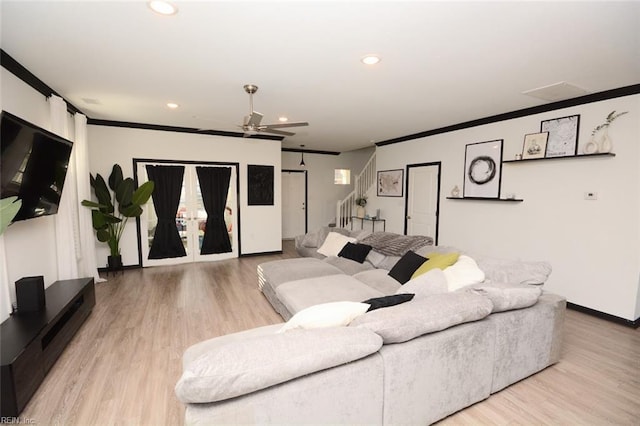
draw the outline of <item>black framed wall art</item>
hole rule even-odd
[[[403,169],[398,169],[394,170],[377,171],[377,196],[386,197],[403,197]]]
[[[579,129],[580,115],[573,115],[564,117],[541,121],[541,132],[548,132],[548,137],[545,156],[546,158],[555,157],[572,156],[577,154],[578,142],[578,133]]]
[[[258,165],[248,165],[247,168],[248,190],[248,205],[252,205],[256,206],[261,205],[274,205],[274,166]]]
[[[465,172],[463,188],[463,197],[489,198],[499,198],[500,193],[503,140],[497,140],[467,144],[465,150]]]

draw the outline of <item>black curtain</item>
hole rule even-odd
[[[147,165],[146,167],[148,178],[156,184],[152,196],[158,221],[148,259],[156,259],[173,258],[186,256],[186,252],[178,231],[176,224],[176,215],[179,204],[184,174],[184,166],[159,166]]]
[[[208,216],[200,254],[206,254],[227,253],[232,251],[231,243],[229,237],[224,217],[229,186],[231,174],[231,168],[227,167],[206,167],[198,166],[196,169],[203,199],[204,206]]]

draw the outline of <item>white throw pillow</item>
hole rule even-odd
[[[367,312],[370,306],[369,304],[357,302],[342,301],[340,302],[334,302],[315,305],[302,310],[295,314],[278,332],[281,333],[293,329],[308,329],[347,326],[354,318]]]
[[[397,290],[396,294],[407,293],[413,293],[416,297],[429,296],[436,294],[440,294],[448,292],[448,283],[443,271],[437,267],[408,281]]]
[[[484,272],[480,269],[475,261],[471,257],[464,255],[460,255],[456,263],[444,269],[443,272],[447,280],[449,291],[454,291],[468,285],[477,284],[483,282],[485,278]]]
[[[337,256],[345,245],[349,242],[354,243],[357,241],[355,238],[348,237],[340,234],[336,232],[330,232],[327,236],[324,242],[317,252],[328,257],[331,256]]]

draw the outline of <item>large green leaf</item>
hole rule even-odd
[[[135,186],[134,182],[132,178],[129,178],[122,180],[116,190],[116,200],[118,201],[120,208],[120,212],[123,207],[129,206],[132,202],[132,198]]]
[[[95,230],[102,230],[107,228],[108,224],[104,214],[101,211],[97,210],[92,210],[92,225]]]
[[[110,237],[110,233],[105,229],[106,230],[98,230],[96,234],[98,241],[102,242],[106,242],[108,241]]]
[[[107,206],[102,210],[108,213],[113,213],[114,209],[111,199],[111,194],[105,182],[103,177],[99,174],[97,174],[95,180],[94,191],[100,205]]]
[[[22,204],[22,200],[18,200],[16,196],[13,196],[0,200],[0,236],[9,225],[20,210]]]
[[[141,185],[134,193],[132,197],[132,204],[142,206],[148,201],[152,194],[154,189],[154,181],[148,181]]]
[[[94,208],[98,208],[98,209],[106,207],[98,203],[88,200],[83,200],[81,203],[82,206]]]
[[[141,215],[143,211],[141,207],[140,206],[135,204],[132,204],[126,207],[120,206],[120,211],[124,217],[137,217]]]
[[[112,171],[109,178],[109,187],[110,187],[112,191],[116,191],[120,184],[123,180],[123,175],[122,168],[118,164],[114,164]]]

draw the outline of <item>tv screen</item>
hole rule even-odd
[[[14,221],[49,215],[57,213],[72,147],[72,142],[28,122],[3,110],[0,121],[1,132],[0,145],[0,198],[15,196],[22,200],[22,206]]]

